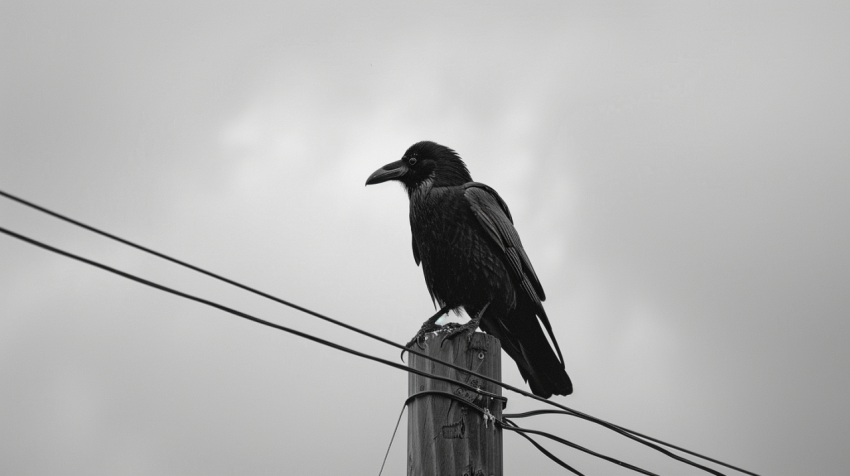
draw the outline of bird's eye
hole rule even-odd
[[[408,161],[409,165],[413,166],[414,165],[417,163],[417,159],[414,157],[412,157],[408,159]]]

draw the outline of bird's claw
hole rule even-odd
[[[471,341],[473,336],[479,326],[480,319],[473,319],[465,324],[450,323],[454,326],[447,330],[441,341],[441,347],[443,346],[446,340],[455,338],[458,334],[466,333],[467,341],[467,346]]]
[[[443,327],[426,322],[420,329],[417,334],[404,346],[409,349],[415,344],[420,350],[425,350],[425,338],[427,333],[439,330]],[[403,362],[403,356],[407,349],[402,350],[400,356]]]
[[[411,349],[415,343],[419,348],[424,350],[425,332],[420,331],[404,346]]]

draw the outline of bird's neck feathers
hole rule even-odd
[[[434,185],[433,177],[428,177],[428,178],[412,186],[405,184],[404,185],[411,203],[416,202],[422,199],[429,194]]]
[[[442,160],[437,161],[435,169],[432,175],[434,182],[433,186],[437,187],[444,186],[459,186],[472,181],[471,176],[464,162],[451,150],[451,156],[442,158]]]

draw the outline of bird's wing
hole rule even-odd
[[[510,268],[521,284],[521,288],[534,304],[537,316],[544,326],[556,350],[559,360],[563,366],[563,358],[555,337],[550,323],[541,303],[545,298],[545,294],[527,255],[524,251],[519,236],[514,227],[508,207],[495,190],[486,185],[474,182],[464,184],[464,195],[478,221],[487,234],[502,251]]]
[[[523,248],[518,234],[514,228],[512,218],[507,206],[495,190],[488,186],[477,182],[471,182],[464,185],[464,195],[478,221],[492,240],[503,252],[509,266],[521,283],[523,289],[534,302],[541,308],[540,302],[545,300],[545,294],[537,276]]]

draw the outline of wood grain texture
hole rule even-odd
[[[408,476],[503,476],[502,431],[491,421],[485,421],[480,412],[451,398],[440,395],[422,395],[410,402],[408,416]],[[480,332],[474,334],[468,346],[465,334],[441,343],[443,335],[427,334],[424,353],[498,380],[501,376],[501,347],[497,338]],[[458,386],[416,375],[409,374],[409,395],[431,390],[449,392],[488,410],[498,419],[502,417],[502,403]],[[467,373],[461,372],[418,356],[410,354],[409,366],[438,375],[450,377],[501,396],[501,388],[491,383],[481,381]]]

